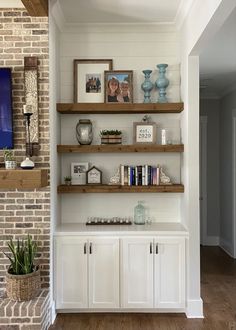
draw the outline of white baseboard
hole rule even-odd
[[[203,311],[203,302],[201,298],[197,300],[190,300],[192,299],[187,300],[187,304],[186,313],[187,318],[204,318]]]
[[[56,318],[57,314],[55,306],[55,301],[53,301],[51,307],[51,324],[53,324]]]
[[[233,248],[231,243],[222,238],[220,238],[220,242],[219,246],[231,257],[234,258],[233,254],[232,250],[233,252]]]
[[[202,245],[207,246],[219,246],[220,242],[220,238],[217,236],[206,236],[205,241],[204,239],[204,244]]]

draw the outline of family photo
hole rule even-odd
[[[101,93],[101,74],[86,74],[86,93]]]
[[[106,88],[105,95],[105,102],[111,103],[115,103],[119,102],[120,103],[132,103],[133,99],[132,94],[132,71],[105,71],[105,84]]]

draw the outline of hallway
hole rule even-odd
[[[97,314],[62,314],[58,315],[57,320],[50,330],[129,330],[193,330],[236,330],[236,260],[232,259],[223,251],[217,247],[201,247],[201,295],[204,302],[204,319],[188,319],[182,314],[126,314],[122,313],[116,314]]]

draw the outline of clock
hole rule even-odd
[[[89,169],[86,173],[86,183],[89,184],[102,184],[102,171],[100,171],[97,167],[93,166],[93,167]]]

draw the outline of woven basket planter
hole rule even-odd
[[[23,275],[14,275],[7,272],[6,279],[6,290],[8,298],[9,298],[16,301],[27,301],[35,298],[37,295],[41,287],[40,276],[40,270],[39,267],[36,271],[29,274]]]
[[[122,135],[103,135],[101,138],[101,144],[121,144],[122,142]]]

